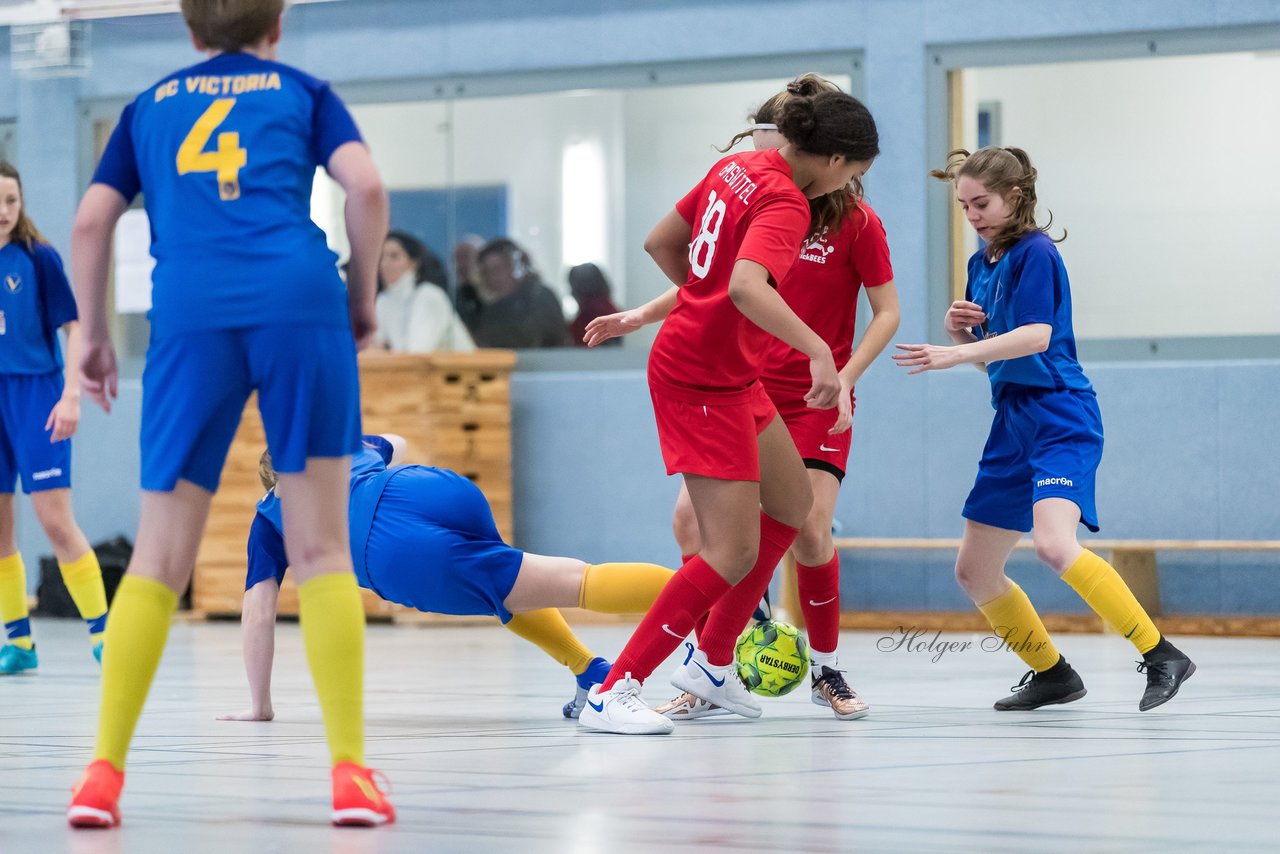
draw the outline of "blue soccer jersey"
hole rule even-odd
[[[0,374],[40,375],[58,371],[63,363],[56,332],[60,326],[77,318],[74,298],[57,252],[48,244],[36,243],[29,249],[24,245],[10,242],[0,250]]]
[[[350,113],[327,85],[289,66],[240,53],[224,54],[166,77],[125,108],[94,176],[94,182],[111,186],[129,201],[142,191],[151,226],[154,267],[151,321],[160,334],[281,324],[347,325],[345,288],[322,230],[310,219],[310,203],[314,174],[342,144],[361,139]]]
[[[987,364],[987,371],[993,392],[993,400],[998,400],[1007,386],[1023,386],[1032,388],[1090,390],[1091,386],[1077,359],[1072,320],[1070,289],[1065,266],[1052,240],[1042,232],[1034,231],[1024,236],[996,262],[989,261],[982,250],[971,257],[968,267],[967,299],[980,305],[988,317],[978,334],[987,337],[1004,334],[1027,324],[1049,324],[1052,328],[1050,343],[1045,352]]]
[[[361,450],[352,457],[349,510],[350,539],[354,560],[355,573],[360,586],[369,588],[370,584],[363,559],[364,547],[375,510],[387,479],[383,476],[392,457],[392,445],[381,436],[364,435]],[[282,580],[288,565],[284,544],[282,511],[279,498],[272,489],[258,503],[248,542],[248,570],[246,590],[263,580],[274,577],[278,582]]]

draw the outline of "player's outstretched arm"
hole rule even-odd
[[[895,346],[902,352],[893,355],[894,360],[902,367],[910,368],[909,375],[931,370],[943,370],[961,364],[988,364],[992,362],[1018,358],[1043,352],[1049,347],[1053,327],[1043,323],[1031,323],[990,338],[952,346],[921,344],[900,344]]]
[[[364,349],[373,342],[376,326],[375,302],[377,287],[377,264],[389,227],[389,200],[368,148],[361,142],[348,142],[337,148],[328,160],[327,171],[346,193],[344,216],[351,251],[348,272],[348,299],[353,331],[358,349]]]
[[[611,338],[618,337],[631,333],[648,324],[658,322],[666,318],[674,307],[678,296],[678,287],[672,287],[659,296],[638,308],[598,317],[590,321],[585,329],[584,342],[590,347],[596,346]]]
[[[89,187],[78,209],[73,227],[71,245],[72,288],[75,295],[81,325],[82,345],[78,367],[81,389],[108,412],[117,392],[117,374],[116,357],[109,335],[107,305],[108,267],[112,237],[116,224],[128,207],[126,199],[115,188],[96,182]]]
[[[270,693],[271,676],[274,654],[274,636],[279,586],[273,577],[260,582],[245,592],[242,612],[243,654],[251,693],[251,706],[247,711],[217,716],[219,721],[270,721],[275,717]]]

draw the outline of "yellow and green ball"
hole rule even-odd
[[[804,681],[808,671],[809,651],[805,636],[794,626],[780,621],[764,621],[755,624],[744,633],[737,643],[735,650],[737,672],[750,691],[763,696],[778,697],[789,693]]]

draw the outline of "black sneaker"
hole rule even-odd
[[[1195,673],[1196,666],[1186,655],[1175,647],[1162,636],[1156,647],[1143,655],[1144,660],[1137,665],[1137,671],[1146,673],[1147,685],[1139,704],[1140,711],[1146,711],[1166,703],[1176,695],[1182,683]]]
[[[1086,695],[1087,691],[1079,674],[1060,656],[1056,665],[1043,672],[1029,671],[1018,684],[1012,688],[1013,694],[995,703],[994,708],[1000,711],[1035,709],[1045,705],[1069,703]]]

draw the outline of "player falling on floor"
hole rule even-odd
[[[107,606],[99,562],[73,516],[71,501],[71,438],[78,426],[80,394],[78,368],[80,333],[74,298],[57,251],[42,236],[26,213],[20,175],[11,163],[0,161],[0,432],[0,616],[6,638],[0,649],[0,676],[35,670],[39,666],[30,628],[25,567],[15,539],[14,489],[19,478],[56,556],[66,588],[88,626],[92,652],[100,661]],[[57,332],[60,327],[67,333],[67,367],[65,374]]]
[[[949,153],[947,168],[930,174],[951,183],[967,220],[985,243],[969,260],[965,299],[951,303],[944,327],[956,346],[900,345],[895,360],[915,373],[972,363],[989,375],[995,415],[974,486],[964,506],[965,529],[956,565],[957,580],[997,632],[1031,669],[1009,696],[995,703],[996,710],[1025,710],[1077,700],[1087,692],[1079,675],[1058,652],[1026,594],[1004,573],[1006,562],[1022,532],[1032,531],[1037,557],[1067,583],[1113,629],[1132,642],[1144,659],[1137,668],[1148,677],[1138,709],[1145,711],[1169,701],[1196,669],[1192,661],[1162,636],[1115,569],[1076,540],[1079,523],[1098,532],[1094,483],[1103,448],[1103,427],[1095,393],[1077,360],[1067,273],[1054,241],[1036,221],[1036,171],[1025,151],[1017,148],[984,148],[972,153],[961,149]]]
[[[114,225],[138,193],[143,192],[152,232],[153,276],[151,339],[143,380],[141,508],[136,547],[115,601],[105,643],[100,720],[93,761],[76,787],[67,817],[75,826],[109,826],[120,822],[118,804],[128,746],[164,647],[179,592],[188,585],[214,490],[248,396],[256,389],[266,437],[288,495],[282,509],[297,578],[302,631],[332,758],[333,823],[371,825],[392,821],[395,813],[363,764],[363,608],[351,565],[346,521],[350,455],[361,448],[356,351],[373,337],[376,264],[387,225],[387,195],[350,114],[328,85],[275,60],[284,0],[183,0],[181,7],[196,47],[211,58],[165,77],[126,107],[78,211],[73,237],[73,282],[85,325],[81,373],[83,390],[107,409],[117,390],[116,360],[106,323],[107,262]],[[346,288],[322,232],[310,219],[310,194],[316,167],[323,166],[346,191],[346,227],[352,248]]]
[[[641,613],[648,609],[673,574],[669,569],[646,563],[613,563],[590,565],[572,558],[537,555],[510,547],[499,537],[487,499],[471,481],[450,470],[417,465],[394,465],[392,437],[366,436],[363,449],[353,458],[349,511],[353,563],[358,583],[388,601],[420,611],[447,614],[497,616],[509,630],[536,645],[575,675],[576,695],[561,710],[566,718],[578,718],[589,689],[607,676],[610,663],[594,654],[575,636],[558,608],[573,607],[610,614]],[[222,716],[222,720],[270,720],[273,716],[270,687],[278,590],[288,567],[280,514],[280,487],[268,453],[264,453],[259,474],[267,494],[258,504],[248,543],[248,566],[243,614],[245,664],[249,676],[251,708],[245,713]]]
[[[786,425],[808,472],[815,502],[791,548],[796,560],[798,591],[810,647],[812,702],[830,708],[839,720],[855,720],[868,714],[868,706],[846,681],[838,663],[840,603],[840,563],[831,538],[835,508],[850,453],[854,390],[857,381],[888,344],[898,327],[899,307],[885,230],[877,214],[862,200],[860,175],[850,187],[811,201],[814,233],[777,290],[790,308],[832,348],[843,389],[837,410],[816,410],[805,405],[808,373],[805,356],[776,338],[765,349],[761,382]],[[750,136],[756,149],[781,147],[787,140],[777,131],[776,118],[790,94],[784,90],[767,100],[749,118],[754,127],[735,136],[728,148]],[[680,490],[672,525],[683,555],[690,556],[700,549],[699,529],[685,489]],[[683,693],[656,710],[677,721],[729,712],[695,694]],[[873,316],[855,351],[853,344],[858,295],[864,286]],[[690,643],[684,667],[707,664],[705,653]],[[810,73],[797,79],[811,82],[821,91],[839,91],[836,85]]]
[[[682,473],[702,532],[702,550],[676,572],[617,659],[605,683],[591,692],[579,721],[588,728],[625,734],[670,733],[674,724],[640,700],[641,684],[715,605],[703,635],[709,666],[680,670],[691,682],[676,686],[748,717],[759,717],[761,706],[734,675],[732,648],[740,629],[757,606],[778,561],[792,543],[813,502],[808,477],[788,432],[759,383],[758,355],[773,335],[806,354],[812,384],[805,403],[824,410],[836,406],[841,386],[830,347],[790,310],[774,288],[794,263],[810,226],[809,200],[845,187],[879,151],[874,122],[863,104],[836,91],[815,94],[798,81],[777,122],[788,142],[781,149],[737,153],[724,158],[651,232],[645,248],[676,287],[635,313],[635,323],[666,316],[650,354],[648,373],[661,447],[668,474]]]

